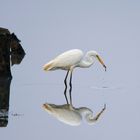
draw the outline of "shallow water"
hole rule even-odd
[[[20,65],[12,69],[17,69],[19,75],[20,72],[20,77],[13,71],[13,78],[11,82],[10,93],[9,111],[8,118],[8,123],[6,127],[0,128],[1,136],[4,140],[10,139],[36,139],[34,140],[50,138],[51,139],[61,138],[62,140],[65,136],[68,139],[77,139],[83,137],[88,137],[89,140],[94,138],[99,139],[110,139],[114,137],[118,139],[122,137],[129,139],[139,136],[138,122],[139,122],[140,113],[138,110],[139,100],[139,96],[138,92],[139,88],[134,85],[130,87],[124,86],[119,84],[117,85],[109,84],[108,82],[104,82],[100,86],[85,82],[84,79],[81,78],[83,82],[75,82],[77,81],[74,77],[73,82],[73,92],[72,90],[73,103],[75,107],[80,107],[82,106],[90,108],[93,112],[95,114],[100,111],[105,102],[106,104],[106,109],[99,119],[96,123],[92,125],[88,125],[85,118],[78,127],[70,126],[59,121],[54,117],[49,114],[43,109],[42,105],[47,102],[60,105],[66,103],[64,96],[64,88],[63,78],[59,78],[59,76],[54,77],[53,75],[62,74],[62,77],[65,77],[64,72],[61,73],[61,71],[49,73],[44,73],[42,70],[39,74],[44,75],[40,78],[37,78],[37,80],[31,80],[28,82],[28,77],[21,72],[18,71],[22,71],[23,67],[26,67],[27,58],[25,58],[24,64],[20,68]],[[31,77],[36,75],[33,72],[30,76]],[[52,75],[49,77],[47,79],[47,75]],[[90,79],[90,71],[88,75]],[[80,72],[84,74],[84,71]],[[75,72],[75,78],[77,75]],[[80,69],[76,71],[80,71]],[[55,80],[58,79],[58,81]]]
[[[8,117],[8,124],[4,127],[0,127],[0,139],[5,140],[13,139],[26,140],[66,139],[68,140],[72,139],[77,140],[81,139],[94,140],[92,139],[101,140],[133,140],[131,139],[140,140],[140,127],[139,123],[140,119],[139,103],[140,95],[140,75],[139,77],[140,66],[139,62],[140,58],[139,51],[140,53],[140,33],[140,14],[139,2],[134,0],[127,2],[123,0],[119,1],[107,1],[103,2],[99,1],[90,1],[86,2],[82,1],[72,1],[68,3],[63,1],[50,1],[39,2],[29,1],[23,1],[19,3],[17,0],[11,2],[3,1],[0,7],[1,26],[8,28],[18,36],[24,49],[25,49],[26,55],[20,65],[15,65],[11,67],[13,79],[11,79],[9,105],[9,113],[5,113]],[[94,125],[88,125],[85,119],[83,119],[80,125],[75,127],[65,124],[46,112],[42,106],[45,103],[60,105],[66,104],[64,93],[65,86],[63,81],[66,73],[65,71],[45,72],[43,71],[42,66],[47,62],[59,54],[65,51],[74,48],[80,49],[85,52],[89,50],[96,50],[102,57],[107,67],[107,71],[105,72],[101,65],[97,62],[89,69],[75,69],[73,75],[73,87],[72,92],[73,104],[75,108],[84,107],[90,108],[96,115],[103,107],[106,103],[106,109]]]

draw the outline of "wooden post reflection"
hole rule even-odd
[[[4,77],[6,78],[0,78],[0,127],[3,127],[7,126],[8,122],[8,118],[9,104],[10,87],[10,82],[11,84],[12,77],[6,77],[8,78]]]

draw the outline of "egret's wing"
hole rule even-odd
[[[43,69],[47,71],[51,70],[62,69],[66,70],[71,68],[70,67],[74,66],[80,62],[83,57],[83,52],[81,50],[75,49],[73,50],[67,51],[61,54],[54,59],[49,62],[46,64],[45,64],[43,68],[45,68]]]
[[[55,64],[59,67],[63,68],[66,67],[70,67],[75,65],[80,62],[83,57],[83,52],[80,50],[75,50],[77,49],[73,50],[72,50],[65,52],[64,53],[60,55],[55,58]]]

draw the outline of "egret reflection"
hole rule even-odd
[[[20,46],[20,41],[13,32],[11,35],[8,29],[0,28],[0,127],[6,127],[8,123],[9,106],[10,92],[10,86],[12,78],[11,69],[11,63],[12,65],[16,64],[20,64],[20,63],[25,55],[25,53],[21,45]]]
[[[92,110],[90,108],[86,107],[74,107],[71,101],[72,97],[71,98],[72,94],[71,93],[72,89],[71,91],[72,86],[71,86],[69,91],[70,97],[70,104],[66,95],[67,91],[67,84],[65,87],[64,93],[66,101],[66,104],[58,105],[50,103],[47,103],[43,104],[43,107],[46,112],[47,110],[47,112],[58,120],[64,123],[72,126],[76,126],[80,125],[84,117],[85,118],[86,122],[90,125],[94,124],[99,118],[106,108],[106,105],[104,105],[104,106],[100,112],[95,115],[94,115]]]
[[[74,126],[77,126],[81,124],[83,118],[85,118],[86,122],[90,125],[94,124],[99,118],[106,108],[106,105],[104,105],[103,109],[98,113],[95,115],[94,115],[92,110],[90,108],[84,107],[79,107],[77,108],[73,106],[70,104],[57,105],[55,104],[45,103],[44,105],[43,103],[43,108],[51,115],[60,121],[66,124]]]

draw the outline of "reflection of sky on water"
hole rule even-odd
[[[19,114],[23,114],[23,116],[10,116],[8,127],[0,130],[1,137],[5,140],[10,139],[33,139],[35,140],[48,138],[53,139],[59,138],[60,139],[81,139],[85,138],[89,140],[96,139],[134,139],[138,140],[140,137],[139,131],[140,129],[138,124],[140,116],[140,112],[138,108],[139,104],[139,95],[140,87],[139,73],[140,69],[138,61],[139,59],[139,38],[140,26],[139,7],[140,3],[136,0],[132,1],[127,1],[123,0],[119,1],[76,1],[70,1],[69,3],[60,1],[50,1],[42,2],[24,1],[20,2],[16,1],[8,4],[5,0],[1,6],[0,4],[1,26],[5,27],[16,33],[17,36],[21,39],[21,43],[27,54],[22,63],[17,67],[13,66],[12,70],[13,78],[11,85],[10,111]],[[63,95],[64,85],[63,80],[65,76],[65,71],[58,71],[47,73],[42,70],[42,65],[60,53],[72,48],[79,48],[86,52],[93,49],[98,51],[104,60],[108,68],[106,73],[102,70],[101,66],[97,63],[89,69],[75,69],[73,77],[73,102],[75,106],[87,106],[97,113],[105,102],[107,104],[107,108],[102,117],[95,125],[89,126],[84,123],[78,127],[70,127],[55,120],[50,116],[45,113],[42,109],[42,104],[45,102],[52,102],[58,104],[66,103]],[[108,87],[108,89],[96,89],[93,87]],[[6,6],[8,10],[6,12],[4,6]]]

